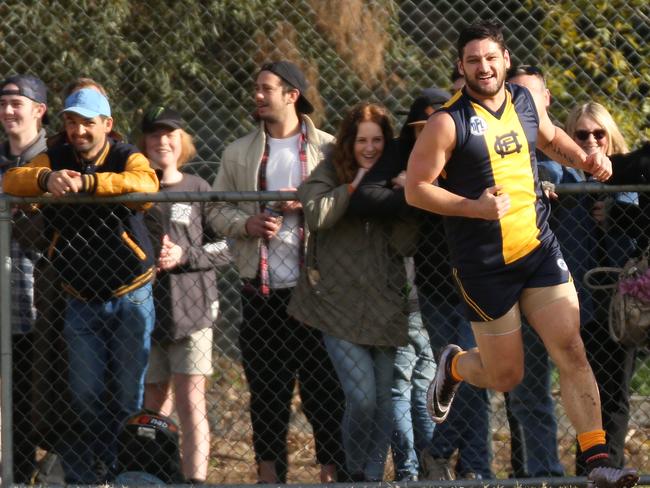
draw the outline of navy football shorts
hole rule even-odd
[[[454,268],[452,272],[464,305],[464,316],[472,322],[484,322],[498,319],[508,312],[519,300],[523,289],[553,286],[572,281],[572,277],[564,260],[557,240],[553,238],[522,258],[501,268],[480,273],[474,272],[466,277],[461,270]]]

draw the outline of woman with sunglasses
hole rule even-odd
[[[589,154],[596,151],[600,151],[606,155],[628,153],[628,147],[619,129],[611,115],[604,106],[596,102],[589,102],[574,107],[567,118],[566,127],[567,132],[582,149]]]
[[[588,357],[597,380],[601,396],[603,427],[606,432],[612,465],[618,467],[624,466],[624,448],[629,418],[629,385],[634,372],[636,348],[622,345],[610,338],[608,322],[609,292],[593,291],[594,308],[593,320],[583,325],[582,334]],[[631,237],[639,233],[634,228],[634,216],[638,214],[638,194],[629,192],[625,193],[607,193],[592,204],[591,215],[595,222],[594,231],[597,244],[593,254],[598,257],[597,266],[622,266],[634,250],[635,240]],[[567,118],[566,131],[587,154],[599,151],[607,155],[628,153],[628,147],[615,121],[604,106],[595,102],[589,102],[575,107]],[[585,475],[585,467],[578,462],[576,468],[576,475]]]

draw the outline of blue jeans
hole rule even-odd
[[[384,467],[389,447],[392,428],[392,406],[391,391],[393,379],[393,366],[395,358],[395,348],[358,345],[324,334],[325,344],[344,391],[346,403],[342,427],[342,434],[348,472],[353,476],[363,474],[366,480],[383,480]]]
[[[142,407],[144,391],[144,381],[150,348],[150,339],[154,323],[154,309],[151,284],[147,284],[123,296],[105,301],[82,301],[72,298],[68,298],[65,316],[64,333],[68,348],[71,406],[77,418],[77,438],[61,450],[67,483],[92,484],[101,483],[114,472],[117,454],[117,436],[121,429],[123,421]],[[108,468],[108,475],[98,475],[96,467],[99,460]]]
[[[474,387],[463,381],[458,390],[453,405],[446,421],[436,427],[429,451],[433,458],[449,459],[455,451],[459,450],[458,462],[455,468],[456,473],[461,476],[471,472],[484,478],[492,478],[490,466],[491,452],[489,441],[489,404],[486,390]],[[455,343],[465,350],[476,346],[471,326],[459,311],[459,307],[447,303],[432,303],[424,294],[420,293],[420,303],[423,322],[430,336],[433,351],[439,351],[449,343]]]
[[[432,353],[429,336],[423,324],[420,312],[412,312],[409,317],[409,344],[398,348],[395,356],[394,375],[392,391],[394,424],[391,442],[396,481],[408,476],[417,476],[419,469],[418,453],[430,446],[432,439],[435,425],[427,411],[426,404],[427,390],[436,372],[436,364]]]
[[[506,400],[512,440],[513,474],[518,477],[536,477],[563,476],[564,471],[557,454],[557,424],[554,411],[554,402],[550,392],[550,383],[551,367],[545,346],[534,330],[524,322],[522,329],[523,341],[525,353],[525,372],[523,380],[516,388],[506,395]]]

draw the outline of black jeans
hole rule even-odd
[[[305,414],[314,430],[316,457],[320,464],[335,464],[339,469],[344,466],[345,458],[341,442],[341,422],[344,410],[344,396],[339,382],[324,345],[320,331],[305,325],[288,316],[286,310],[292,289],[272,290],[269,296],[265,297],[251,286],[244,288],[242,295],[243,321],[240,329],[239,340],[244,368],[250,391],[250,410],[253,432],[253,443],[257,461],[274,461],[279,482],[286,483],[287,465],[287,438],[290,416],[290,409],[295,382],[298,381],[299,391]]]
[[[33,427],[33,402],[32,371],[34,351],[32,333],[27,334],[14,334],[12,338],[12,366],[13,430],[14,482],[28,484],[35,468],[36,442]]]

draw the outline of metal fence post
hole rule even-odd
[[[1,448],[2,458],[2,482],[3,486],[13,485],[13,452],[12,419],[13,402],[12,395],[12,347],[10,279],[11,271],[10,241],[11,237],[11,203],[5,198],[0,198],[0,257],[2,264],[0,271],[0,351],[1,357],[0,366],[1,386],[0,400],[2,425],[0,436],[2,444]]]

